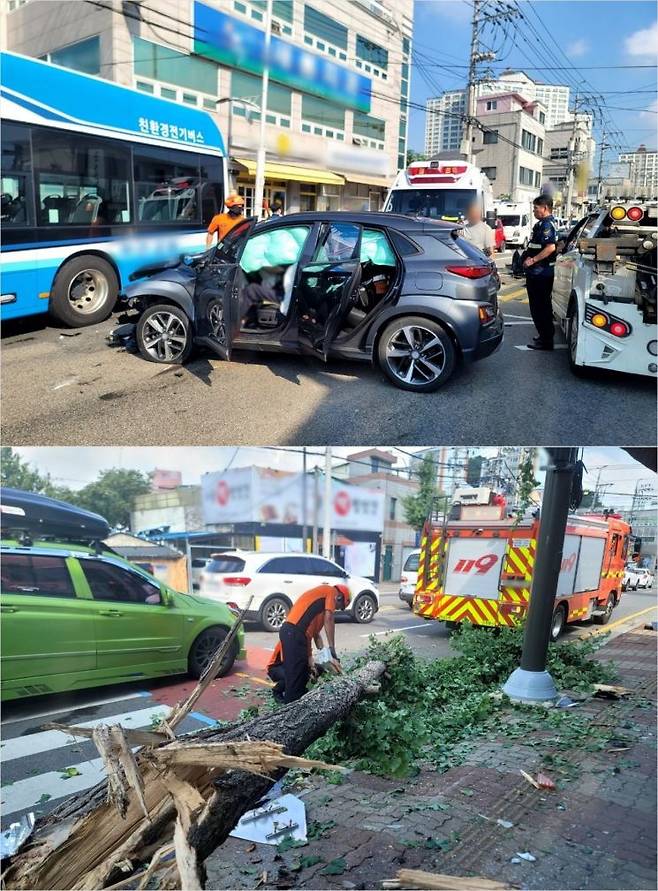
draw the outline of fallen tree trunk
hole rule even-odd
[[[180,781],[206,802],[187,830],[187,840],[200,863],[225,840],[243,813],[256,805],[277,777],[286,771],[280,769],[268,778],[236,769],[224,774],[204,763],[176,765],[174,785],[170,770],[162,768],[161,757],[168,747],[199,743],[226,743],[234,741],[268,741],[282,745],[287,754],[298,755],[346,715],[385,670],[384,662],[370,662],[358,671],[317,687],[298,701],[261,717],[224,728],[211,728],[139,753],[136,760],[143,776],[143,802],[148,813],[147,819],[136,794],[131,794],[123,820],[108,799],[108,786],[105,780],[92,789],[71,797],[49,815],[38,822],[32,837],[13,860],[4,877],[7,889],[97,889],[117,881],[149,859],[154,850],[173,840],[177,813],[175,798],[180,791],[173,787]],[[157,758],[149,758],[149,752],[158,754]]]

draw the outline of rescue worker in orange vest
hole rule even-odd
[[[332,668],[340,674],[340,665],[335,648],[335,611],[345,609],[350,602],[350,592],[346,585],[340,584],[334,585],[322,584],[305,592],[292,606],[279,632],[279,641],[268,664],[268,675],[275,683],[272,693],[276,701],[286,703],[296,701],[305,693],[308,680],[316,671],[312,654],[312,641],[319,650],[324,647],[321,631],[325,629],[332,660]]]
[[[244,200],[241,195],[231,194],[227,198],[225,202],[228,212],[214,215],[208,227],[206,241],[206,249],[209,249],[212,245],[214,233],[216,232],[218,243],[222,241],[228,232],[236,225],[244,219]]]

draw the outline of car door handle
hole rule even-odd
[[[105,610],[100,610],[100,615],[112,617],[120,617],[124,614],[118,610],[110,609]]]
[[[284,580],[282,581],[286,584],[292,584],[293,582],[293,580]]]
[[[17,607],[6,606],[2,605],[4,606],[0,606],[0,612],[7,613],[15,613],[19,611]]]

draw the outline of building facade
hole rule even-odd
[[[625,153],[619,155],[619,162],[630,164],[629,178],[631,182],[634,196],[640,196],[648,198],[654,198],[658,196],[658,151],[648,151],[644,145],[640,145],[636,151]]]
[[[592,117],[587,114],[578,114],[546,131],[543,189],[553,195],[556,208],[561,208],[565,216],[582,213],[588,201],[588,185],[594,164],[596,144],[592,134]],[[570,175],[573,179],[572,204],[571,208],[566,207]]]
[[[413,0],[400,0],[390,5],[384,0],[336,0],[330,5],[299,0],[273,0],[266,121],[266,200],[281,199],[285,211],[333,209],[378,209],[397,169],[405,165],[406,152]],[[146,7],[136,2],[113,3],[101,7],[85,4],[83,16],[77,0],[31,0],[10,5],[4,15],[4,48],[115,81],[174,102],[203,108],[215,116],[228,144],[234,185],[246,200],[248,214],[252,212],[259,133],[266,11],[266,0],[155,0]]]
[[[382,582],[395,581],[399,580],[406,557],[416,546],[417,539],[416,530],[405,521],[403,503],[404,498],[417,493],[419,487],[417,479],[410,478],[407,469],[397,470],[393,467],[397,461],[396,456],[378,449],[369,449],[348,455],[347,468],[347,480],[354,485],[375,490],[383,494],[384,500],[384,524],[382,536],[382,554],[380,576]]]
[[[478,99],[476,107],[477,118],[487,129],[483,131],[476,128],[473,143],[473,151],[475,162],[486,174],[492,183],[495,199],[503,198],[515,202],[531,201],[539,192],[542,180],[545,133],[545,106],[539,102],[528,102],[518,93],[491,93]]]
[[[568,86],[537,83],[521,71],[509,71],[503,73],[496,79],[476,85],[476,97],[479,98],[498,93],[517,93],[529,102],[541,102],[543,119],[538,118],[547,130],[570,118],[568,110],[570,91]],[[428,99],[427,106],[425,140],[425,153],[430,156],[446,150],[459,151],[463,132],[463,116],[466,112],[466,90],[448,91],[439,97]]]

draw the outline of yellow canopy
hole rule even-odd
[[[265,176],[270,179],[318,183],[325,184],[343,185],[345,181],[344,177],[325,170],[310,168],[267,161],[265,167]],[[256,160],[236,158],[237,162],[245,168],[248,176],[256,176]]]

